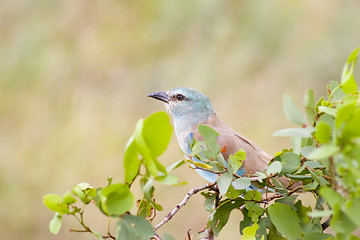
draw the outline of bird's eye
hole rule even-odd
[[[185,97],[183,95],[179,94],[176,95],[176,100],[181,101],[185,99]]]

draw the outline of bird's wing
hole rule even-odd
[[[235,154],[239,149],[243,149],[246,154],[246,158],[243,163],[243,167],[247,173],[254,173],[258,171],[262,171],[268,167],[268,163],[272,158],[265,152],[261,149],[254,143],[245,137],[231,129],[226,130],[219,130],[218,144],[223,148],[227,148],[224,154],[225,159],[228,159],[229,155]]]
[[[217,140],[218,144],[226,151],[222,153],[225,159],[227,160],[229,156],[235,154],[241,147],[246,153],[246,158],[243,163],[243,167],[247,173],[254,173],[258,171],[261,171],[267,168],[269,162],[272,158],[265,152],[261,149],[254,143],[242,135],[235,131],[222,121],[215,115],[208,119],[208,121],[203,124],[211,127],[219,133],[219,136]],[[192,131],[196,140],[204,140],[198,131],[198,126],[193,126]]]
[[[228,156],[235,154],[241,147],[246,153],[246,158],[243,163],[242,167],[248,175],[249,174],[265,170],[268,166],[269,162],[271,161],[272,157],[269,155],[250,140],[244,136],[238,133],[231,128],[215,115],[215,117],[211,117],[208,121],[201,124],[207,125],[211,127],[219,133],[219,136],[217,140],[218,144],[226,151],[222,153],[226,160],[230,157]],[[191,131],[195,140],[201,141],[205,140],[198,131],[198,125],[192,127]],[[289,179],[284,177],[279,177],[278,180],[286,187],[289,183]],[[290,187],[291,190],[301,185],[301,182],[297,182]]]

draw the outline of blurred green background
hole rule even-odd
[[[71,217],[64,217],[64,225],[57,237],[48,232],[48,223],[54,214],[41,203],[43,195],[53,192],[61,195],[77,183],[87,182],[96,187],[105,186],[107,177],[113,177],[115,181],[122,181],[123,175],[122,158],[126,142],[131,135],[137,120],[163,109],[163,105],[147,97],[150,92],[168,90],[177,86],[190,86],[198,89],[210,97],[217,112],[229,125],[256,142],[271,155],[291,145],[288,139],[271,137],[275,130],[293,126],[286,120],[282,110],[283,93],[289,93],[300,107],[306,88],[314,88],[317,97],[326,94],[325,85],[329,80],[338,80],[347,57],[360,43],[360,4],[359,0],[347,1],[306,0],[296,1],[235,1],[205,0],[199,1],[161,0],[102,0],[24,1],[2,0],[0,4],[0,213],[0,239],[93,239],[90,234],[70,233],[69,228],[81,228]],[[202,209],[203,198],[196,195],[170,222],[160,229],[159,233],[168,232],[183,240],[189,228],[193,234],[205,226],[207,213]],[[207,183],[185,166],[175,171],[176,175],[190,184],[178,187],[157,186],[156,194],[165,211],[158,214],[155,224],[181,200],[190,189]],[[239,239],[238,225],[240,214],[234,212],[227,227],[218,239]],[[172,138],[169,148],[160,160],[166,166],[182,158],[176,139]],[[105,230],[106,221],[96,209],[90,209],[85,217],[87,223],[99,231]]]

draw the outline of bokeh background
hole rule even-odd
[[[137,120],[163,109],[163,105],[147,97],[149,93],[184,85],[197,88],[210,97],[217,112],[229,125],[256,142],[271,155],[291,145],[288,139],[271,137],[274,130],[294,126],[286,120],[282,110],[283,93],[289,93],[300,107],[306,89],[313,88],[317,98],[326,94],[325,85],[329,80],[338,80],[347,57],[360,43],[360,4],[359,0],[339,1],[313,0],[289,1],[242,1],[198,0],[192,1],[162,0],[100,0],[24,1],[2,0],[0,4],[0,239],[94,239],[90,234],[70,233],[69,228],[81,228],[72,218],[64,217],[64,226],[56,237],[48,232],[48,223],[54,214],[42,204],[42,196],[48,193],[62,194],[79,182],[87,182],[96,187],[105,186],[107,177],[113,177],[114,181],[123,181],[122,159],[126,142],[131,135]],[[202,196],[195,196],[173,220],[160,229],[159,233],[168,232],[178,239],[184,239],[189,228],[194,234],[205,226],[207,213],[203,209]],[[158,214],[155,224],[181,200],[190,189],[207,183],[185,166],[173,173],[189,183],[179,187],[157,186],[156,194],[165,211]],[[227,227],[218,239],[239,239],[238,224],[241,214],[234,212]],[[85,217],[88,224],[98,231],[105,231],[106,220],[95,208],[91,208]],[[160,160],[165,166],[183,157],[173,137],[169,147]]]

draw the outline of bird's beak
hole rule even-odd
[[[166,103],[169,103],[170,99],[166,92],[154,92],[156,93],[152,93],[147,96],[150,97],[151,97],[158,100],[162,101]]]

